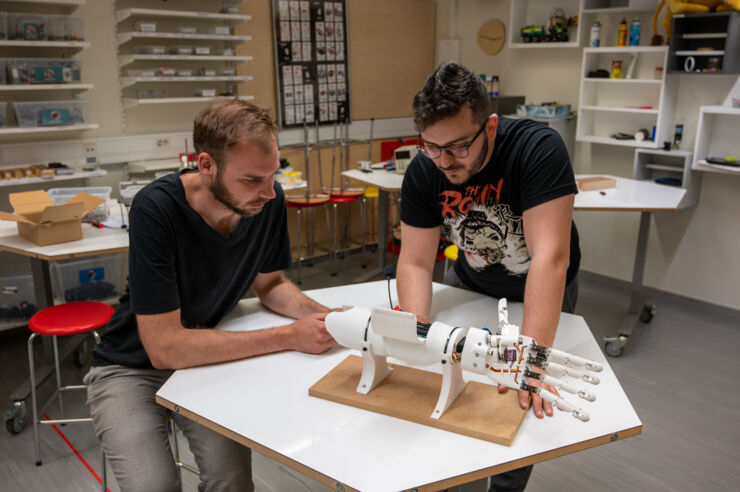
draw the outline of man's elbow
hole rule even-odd
[[[152,365],[156,369],[161,369],[176,370],[182,368],[176,357],[173,357],[171,353],[165,348],[146,348],[146,351]]]

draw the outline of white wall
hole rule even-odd
[[[654,214],[651,226],[644,282],[646,286],[735,309],[740,309],[740,223],[737,213],[740,208],[740,177],[703,172],[697,207],[677,213]],[[581,48],[510,49],[507,44],[497,56],[484,54],[476,44],[476,33],[481,24],[492,18],[502,19],[509,29],[510,2],[506,0],[457,0],[457,22],[450,22],[452,0],[438,0],[438,38],[443,39],[455,34],[461,41],[461,63],[480,73],[500,76],[502,94],[525,95],[528,101],[538,102],[555,100],[577,106],[578,100]],[[574,217],[581,235],[582,270],[627,281],[631,280],[639,220],[639,213],[577,212]],[[733,76],[699,75],[680,75],[680,86],[677,101],[676,122],[684,124],[684,149],[693,148],[699,105],[720,104],[737,78]],[[574,159],[575,172],[607,173],[628,177],[632,175],[633,149],[603,145],[578,143]],[[613,45],[615,15],[600,18],[604,27],[602,39]],[[641,15],[644,38],[652,35],[648,15]]]

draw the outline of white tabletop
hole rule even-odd
[[[404,175],[396,173],[395,171],[377,170],[372,170],[369,174],[358,169],[344,171],[342,174],[346,176],[357,180],[372,186],[376,186],[381,189],[387,191],[397,191],[401,189]]]
[[[638,180],[607,175],[576,175],[577,179],[595,176],[603,176],[616,179],[616,187],[603,190],[579,191],[575,198],[575,210],[641,211],[677,211],[687,190],[677,187],[659,184],[646,180]]]
[[[128,250],[129,242],[129,236],[127,230],[110,228],[97,228],[87,223],[81,223],[83,236],[81,240],[67,242],[44,246],[39,246],[28,240],[19,236],[16,223],[11,221],[0,221],[0,249],[11,252],[44,260],[52,261],[75,257],[81,257],[118,252]]]
[[[506,463],[522,459],[517,467],[609,442],[612,435],[621,438],[641,433],[641,423],[584,320],[578,316],[562,314],[555,342],[558,348],[601,362],[605,368],[600,374],[601,384],[594,388],[598,399],[593,404],[568,396],[592,416],[587,424],[557,410],[555,417],[539,420],[528,412],[511,448],[308,396],[308,389],[349,354],[358,352],[340,347],[320,356],[286,352],[228,363],[177,371],[157,393],[167,407],[177,405],[180,412],[330,485],[335,481],[361,491],[383,491],[409,489],[464,475],[457,483],[477,479],[515,466]],[[472,292],[434,284],[433,319],[461,326],[491,326],[496,320],[497,300]],[[309,291],[308,295],[329,306],[340,306],[353,303],[369,307],[388,305],[386,282],[382,281]],[[253,299],[241,301],[235,311],[219,328],[232,331],[264,328],[287,322],[284,318],[268,312]],[[523,305],[519,303],[509,303],[511,322],[521,323]],[[466,379],[488,380],[483,377],[466,374]],[[428,366],[427,370],[442,372],[438,366]]]

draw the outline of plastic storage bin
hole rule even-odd
[[[157,22],[152,21],[137,20],[134,24],[135,31],[141,32],[145,32],[150,33],[157,32]]]
[[[31,275],[0,277],[0,322],[4,322],[16,320],[24,320],[28,319],[36,312],[37,308],[32,277]]]
[[[84,41],[84,21],[82,18],[63,15],[46,15],[46,27],[48,39],[55,41]]]
[[[81,78],[80,64],[77,60],[65,58],[11,58],[3,60],[7,63],[7,70],[10,77],[10,84],[68,83],[80,82]]]
[[[118,254],[94,257],[84,260],[52,262],[52,279],[55,297],[63,299],[67,302],[102,299],[119,296],[123,288],[122,257]]]
[[[85,192],[91,195],[104,199],[105,201],[83,217],[83,222],[101,222],[107,220],[112,188],[108,186],[102,186],[98,187],[78,187],[52,188],[47,191],[55,205],[61,205],[81,192]]]
[[[210,55],[211,53],[211,48],[208,46],[196,46],[195,49],[195,54],[198,55]]]
[[[177,55],[193,55],[193,46],[187,45],[177,45],[169,47],[169,53]]]
[[[7,125],[7,102],[3,101],[1,102],[0,103],[0,128],[5,128]]]
[[[48,40],[46,21],[47,16],[39,14],[13,13],[8,13],[8,33],[11,39],[22,40]]]
[[[61,125],[82,124],[87,121],[87,101],[81,100],[69,100],[65,101],[43,101],[21,102],[12,102],[19,127],[57,126]]]

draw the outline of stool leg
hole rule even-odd
[[[363,269],[367,267],[365,256],[366,226],[366,201],[365,197],[362,197],[360,204],[361,223],[362,241],[362,261],[361,265]]]
[[[34,441],[36,461],[36,466],[40,466],[41,464],[39,445],[38,428],[39,424],[37,404],[36,393],[36,383],[33,352],[33,341],[37,335],[36,333],[32,333],[29,338],[28,343],[28,351],[30,375],[30,382],[32,402],[33,427],[34,429]]]
[[[331,271],[331,276],[336,276],[337,274],[336,268],[337,246],[338,225],[337,224],[337,204],[333,202],[333,218],[334,220],[333,237],[332,266]]]
[[[323,209],[324,207],[325,213],[326,225],[327,251],[331,254],[330,248],[331,240],[329,236],[331,228],[330,226],[329,209],[328,204],[324,204]],[[332,260],[332,272],[334,269],[334,265]]]
[[[298,284],[301,284],[302,279],[301,272],[301,264],[302,260],[301,251],[301,209],[297,207],[297,233],[298,239],[297,237],[298,253]]]
[[[101,445],[101,478],[102,492],[107,492],[107,474],[106,459],[104,451],[102,447],[102,442]]]
[[[55,334],[52,338],[56,376],[57,390],[57,396],[60,413],[60,418],[63,418],[64,414],[63,403],[62,399],[61,382],[61,375],[59,359],[58,344],[57,337]]]

